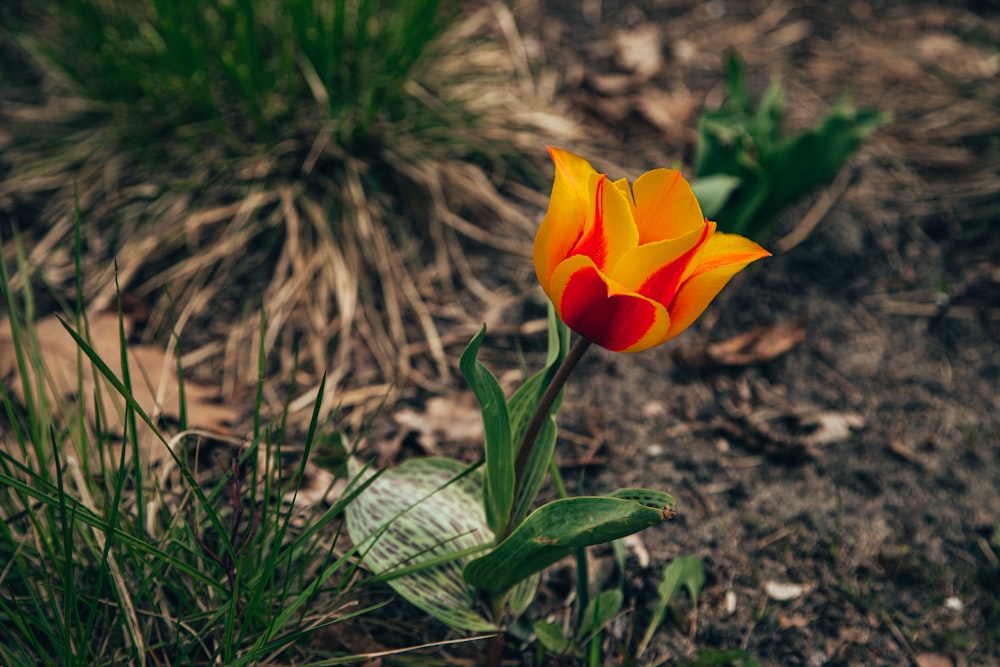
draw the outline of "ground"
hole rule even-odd
[[[990,2],[727,2],[561,0],[526,3],[516,11],[527,58],[558,74],[559,92],[582,122],[597,169],[632,178],[650,167],[691,163],[694,122],[700,109],[721,102],[723,55],[732,48],[744,59],[752,90],[758,95],[771,76],[780,76],[788,99],[791,130],[812,124],[846,90],[856,105],[889,111],[894,119],[868,142],[835,183],[784,213],[769,245],[776,253],[739,276],[688,333],[660,348],[635,356],[591,350],[572,380],[560,419],[563,436],[556,450],[573,488],[598,493],[629,485],[664,490],[677,496],[678,516],[630,541],[625,579],[627,613],[610,630],[609,655],[627,655],[646,628],[663,565],[679,555],[697,555],[708,579],[696,607],[683,595],[642,659],[618,664],[668,664],[699,649],[746,649],[765,665],[999,665],[1000,654],[1000,251],[1000,8]],[[524,259],[468,243],[470,270],[519,297],[477,317],[511,325],[544,315],[530,267]],[[368,438],[397,439],[382,451],[388,460],[405,454],[406,414],[423,414],[433,393],[424,386],[401,393],[402,403],[387,407]],[[517,348],[537,363],[539,337],[496,334],[483,358],[498,374],[518,370]],[[788,343],[779,355],[752,350],[743,359],[715,358],[704,347],[772,324],[761,339]],[[561,565],[549,575],[537,610],[560,617],[570,571]],[[436,442],[443,452],[472,456],[468,443]],[[413,635],[420,640],[440,639],[448,631],[434,624]],[[381,637],[383,627],[361,619],[358,633]],[[453,341],[446,351],[455,362],[463,344]],[[607,563],[608,552],[596,549],[595,562]]]
[[[695,648],[746,648],[767,665],[998,664],[997,529],[1000,512],[1000,450],[997,430],[1000,316],[1000,244],[996,185],[979,192],[972,186],[998,177],[997,7],[905,3],[565,2],[547,4],[548,50],[556,49],[580,85],[569,93],[590,113],[594,130],[620,142],[620,160],[640,169],[690,156],[687,125],[657,124],[640,99],[667,93],[663,105],[688,95],[718,104],[722,53],[733,48],[746,59],[758,93],[770,75],[782,77],[795,123],[817,116],[847,88],[857,104],[892,111],[894,118],[852,162],[850,180],[807,240],[741,274],[695,329],[672,343],[644,355],[594,354],[573,379],[563,425],[600,444],[583,485],[599,492],[626,485],[665,489],[678,497],[678,519],[641,535],[651,564],[628,570],[639,633],[664,561],[692,553],[703,559],[709,581],[698,606],[696,633],[691,609],[658,637],[651,653],[658,661],[688,655]],[[773,323],[804,321],[805,340],[777,359],[738,368],[685,369],[683,350]],[[644,30],[656,31],[667,55],[660,70],[625,88],[627,106],[601,91],[610,76],[632,74],[618,44],[638,39]],[[785,213],[778,235],[790,232],[824,202],[815,200]],[[560,456],[579,459],[581,451],[564,441]],[[767,587],[791,582],[790,601]],[[587,21],[587,7],[602,17],[600,22]]]
[[[537,6],[542,32],[537,47],[562,68],[567,89],[597,140],[619,148],[595,160],[599,169],[633,177],[646,168],[691,159],[691,129],[682,113],[720,102],[723,53],[734,48],[744,59],[758,95],[771,75],[779,75],[788,95],[792,127],[815,119],[847,89],[857,105],[889,110],[894,118],[857,157],[817,227],[803,242],[742,274],[692,331],[662,348],[638,355],[591,354],[572,380],[561,426],[575,436],[560,442],[560,459],[583,466],[585,488],[596,492],[637,485],[675,493],[680,513],[674,521],[641,534],[643,549],[629,561],[627,590],[636,615],[617,626],[619,640],[643,632],[663,563],[690,553],[702,558],[709,579],[695,615],[683,604],[643,658],[658,663],[704,649],[746,648],[766,665],[997,665],[1000,609],[996,534],[1000,507],[1000,442],[997,429],[1000,315],[1000,237],[997,233],[998,29],[996,7],[954,7],[925,3],[688,3],[556,2]],[[700,341],[721,341],[767,324],[804,322],[803,342],[776,359],[732,368],[688,369],[681,363]],[[626,54],[652,31],[666,57],[654,71],[638,73]],[[789,233],[826,203],[819,197],[785,213],[777,234]],[[681,116],[665,123],[644,101],[651,98]],[[776,584],[791,584],[785,601]]]

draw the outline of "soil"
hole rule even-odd
[[[631,552],[625,587],[636,616],[620,626],[620,642],[644,631],[664,562],[685,554],[701,557],[708,580],[696,608],[684,599],[639,664],[658,664],[702,650],[744,648],[767,665],[995,665],[1000,663],[1000,573],[997,534],[1000,518],[1000,232],[1000,188],[961,187],[998,178],[1000,17],[996,4],[687,2],[563,2],[545,3],[546,50],[564,64],[570,96],[588,113],[594,134],[621,148],[607,157],[625,164],[627,176],[677,160],[691,164],[691,123],[657,123],[640,98],[667,94],[663,102],[684,110],[687,96],[712,107],[721,99],[723,53],[733,48],[745,59],[755,95],[777,74],[786,90],[791,128],[811,123],[848,88],[856,104],[891,111],[895,118],[851,161],[849,182],[807,240],[740,275],[691,332],[659,349],[637,355],[591,354],[574,376],[562,417],[563,428],[584,436],[584,451],[565,440],[558,451],[565,461],[593,456],[582,485],[593,492],[633,485],[669,491],[676,496],[680,515],[667,525],[640,534],[645,553]],[[762,325],[804,321],[805,340],[778,358],[737,368],[687,369],[678,363],[699,340],[722,341]],[[666,61],[647,80],[637,76],[622,53],[648,29],[658,35]],[[774,243],[824,204],[821,196],[785,212]],[[597,163],[618,177],[622,169]]]
[[[558,73],[560,89],[584,124],[595,167],[618,177],[691,160],[697,111],[718,105],[724,95],[723,55],[732,48],[744,59],[751,89],[758,96],[772,75],[780,76],[787,97],[789,131],[810,126],[848,89],[856,106],[888,110],[894,117],[851,161],[843,178],[782,214],[771,242],[776,249],[807,220],[819,224],[799,242],[739,275],[688,333],[661,348],[631,356],[592,349],[576,372],[560,415],[561,437],[557,452],[573,491],[603,492],[630,485],[668,491],[677,498],[678,517],[629,541],[624,584],[626,611],[608,633],[606,664],[673,664],[700,651],[744,649],[764,665],[1000,665],[1000,169],[1000,9],[995,2],[796,2],[557,0],[525,3],[516,13],[528,57]],[[631,656],[648,623],[664,564],[683,554],[698,556],[707,580],[696,604],[682,593],[642,658]],[[529,266],[487,248],[470,247],[468,265],[525,297],[501,310],[511,325],[544,314]],[[754,354],[733,364],[704,363],[706,341],[719,342],[760,329],[764,339],[793,334],[781,355]],[[539,361],[538,335],[517,340],[501,336],[490,340],[504,349],[483,354],[497,374],[518,369],[515,348]],[[560,619],[572,574],[562,564],[549,573],[537,610]],[[405,409],[424,410],[428,391],[408,392],[409,405],[386,409],[388,424],[376,425],[369,439],[405,435],[407,429],[389,418]],[[661,60],[649,68],[629,58],[630,48],[652,43]],[[424,641],[445,637],[447,630],[432,623],[419,634]],[[357,631],[384,637],[384,627],[361,618]],[[443,442],[443,452],[470,456],[469,448]],[[610,563],[610,550],[595,549],[595,566]],[[534,651],[527,648],[511,661],[529,665]],[[461,344],[447,350],[456,362]]]

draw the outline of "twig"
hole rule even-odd
[[[774,248],[782,253],[787,252],[805,240],[808,236],[827,214],[837,200],[843,195],[851,181],[856,170],[845,168],[840,171],[834,181],[819,197],[813,206],[792,231],[775,243]]]

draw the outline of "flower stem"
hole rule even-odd
[[[584,614],[590,600],[589,589],[589,574],[586,547],[579,547],[575,552],[575,556],[577,572],[577,595],[578,599],[577,628],[582,628],[585,621]],[[553,459],[550,463],[550,471],[558,498],[563,499],[569,496],[557,465]]]
[[[515,462],[515,482],[514,497],[517,498],[527,465],[544,421],[548,418],[551,409],[571,373],[591,344],[589,340],[580,337],[573,345],[552,379],[542,396],[537,406],[518,446]],[[512,522],[514,508],[511,512],[503,538],[508,536],[513,529]]]

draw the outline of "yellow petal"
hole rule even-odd
[[[638,235],[632,213],[632,208],[620,188],[616,187],[604,177],[600,177],[595,194],[594,215],[588,218],[587,227],[582,238],[570,251],[569,255],[585,255],[593,260],[598,269],[603,272],[614,266],[624,254],[637,246]]]
[[[636,180],[633,186],[636,210],[635,218],[639,233],[639,243],[643,244],[682,236],[694,229],[700,229],[704,219],[700,206],[689,184],[678,171],[669,169],[657,169],[645,173]]]
[[[670,307],[671,325],[666,339],[672,338],[685,330],[695,321],[735,274],[752,262],[771,254],[754,242],[735,234],[714,233],[697,253],[680,285],[673,303]]]
[[[582,236],[587,225],[588,217],[593,215],[593,192],[598,174],[586,160],[570,152],[550,147],[549,151],[556,168],[554,181],[548,209],[536,235],[534,246],[534,261],[539,281],[545,286],[557,264],[566,257]]]
[[[705,232],[706,223],[704,221],[699,228],[693,229],[680,237],[659,241],[636,247],[626,252],[609,273],[614,279],[631,290],[638,291],[653,274],[678,261],[684,259],[684,255],[696,247]],[[688,269],[689,261],[685,261],[683,265],[678,267],[677,282]],[[668,306],[673,297],[671,293],[663,303]],[[644,292],[648,296],[659,301],[660,299],[655,295]]]
[[[613,182],[614,186],[620,190],[634,211],[635,203],[631,186],[626,178],[621,178]]]

